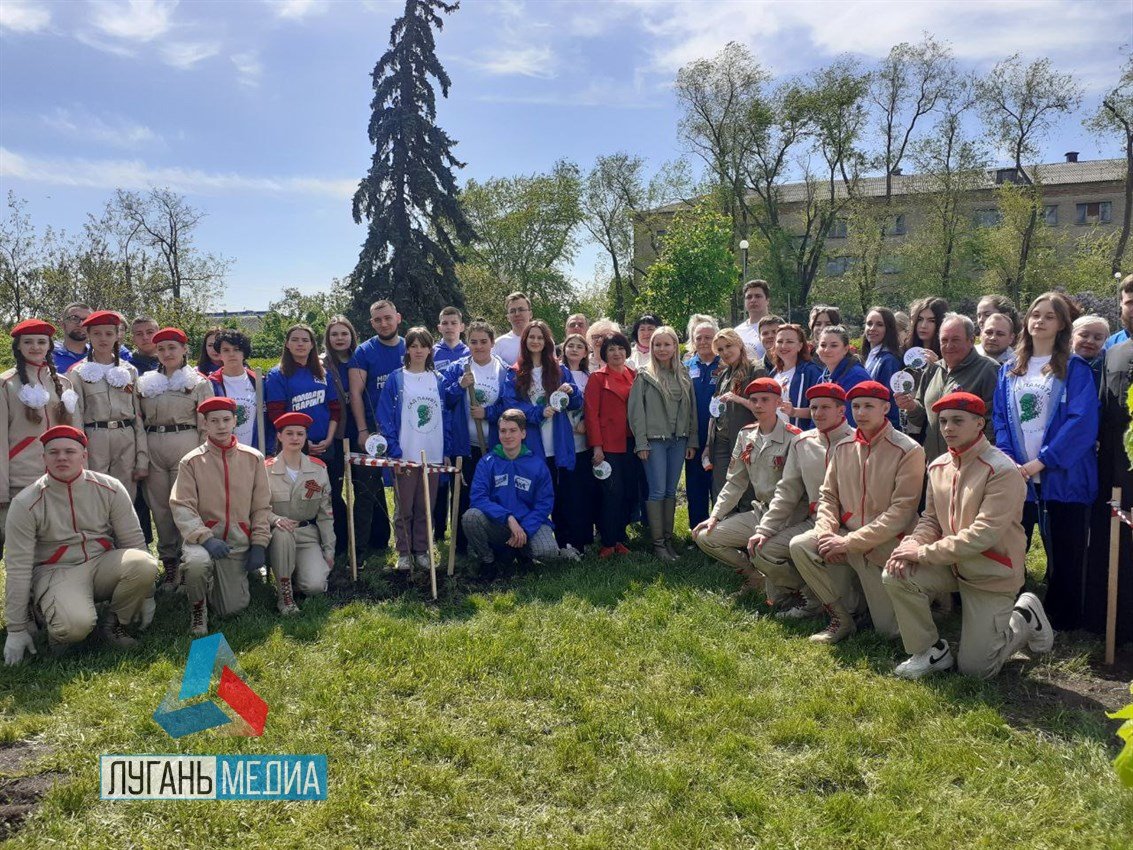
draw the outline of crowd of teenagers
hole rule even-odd
[[[1116,333],[1061,292],[1043,292],[1021,314],[1005,296],[985,296],[973,317],[953,312],[942,298],[921,298],[904,314],[879,305],[866,313],[858,345],[833,305],[815,305],[804,328],[770,313],[771,287],[755,279],[742,288],[747,320],[729,329],[709,315],[692,315],[681,330],[649,314],[625,330],[610,320],[570,315],[561,342],[520,292],[506,298],[507,333],[445,307],[435,328],[402,328],[402,316],[388,299],[370,305],[370,340],[342,315],[331,318],[321,336],[303,323],[288,328],[278,364],[259,383],[248,336],[232,328],[207,331],[194,364],[184,331],[74,303],[64,311],[62,337],[43,319],[24,320],[11,329],[15,366],[0,376],[0,436],[8,449],[0,474],[6,585],[6,663],[19,663],[42,629],[55,652],[96,631],[113,646],[130,647],[154,616],[156,589],[185,594],[192,635],[208,634],[208,615],[234,615],[249,604],[249,574],[270,570],[281,615],[296,614],[298,598],[324,592],[337,555],[346,547],[345,440],[354,452],[404,461],[392,466],[351,465],[354,532],[360,558],[396,545],[398,571],[429,565],[433,545],[447,536],[481,578],[557,559],[577,560],[592,545],[601,561],[629,554],[628,528],[640,521],[654,557],[673,563],[683,550],[674,528],[681,480],[694,545],[747,578],[740,592],[757,591],[778,618],[822,618],[813,640],[832,644],[865,627],[901,640],[908,655],[895,672],[910,679],[955,665],[968,676],[991,677],[1016,650],[1048,651],[1058,629],[1104,630],[1109,554],[1109,490],[1122,486],[1124,507],[1133,502],[1133,483],[1121,439],[1129,420],[1124,401],[1133,373],[1133,281],[1132,274],[1119,285],[1122,327]],[[1133,556],[1123,538],[1119,640],[1133,639]],[[1045,598],[1024,592],[1025,557],[1036,529],[1046,555]],[[934,626],[932,606],[951,607],[958,596],[963,627],[956,655]],[[416,462],[443,465],[461,457],[461,488]]]

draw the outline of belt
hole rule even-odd
[[[297,522],[297,528],[301,528],[309,526],[314,524],[316,522],[313,520],[305,520]]]
[[[107,429],[112,430],[133,427],[135,419],[122,419],[124,420],[103,421],[86,423],[85,428],[102,429]]]
[[[169,433],[186,431],[191,430],[196,430],[197,426],[188,424],[176,424],[172,425],[146,426],[146,431],[152,433]]]

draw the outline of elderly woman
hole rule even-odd
[[[1073,322],[1071,337],[1071,349],[1073,353],[1083,358],[1091,367],[1096,388],[1099,393],[1105,370],[1105,354],[1104,345],[1109,332],[1108,322],[1102,317],[1095,315],[1085,315],[1078,318]]]
[[[628,422],[628,401],[636,374],[627,364],[632,344],[618,331],[604,340],[599,351],[605,364],[590,376],[584,400],[584,417],[587,441],[592,451],[591,462],[594,467],[600,467],[604,462],[609,464],[610,472],[601,482],[602,506],[597,522],[601,539],[600,558],[628,554],[626,527],[629,522],[629,510],[637,489],[635,464],[630,453],[630,436]]]
[[[603,342],[613,335],[622,332],[620,325],[616,322],[607,318],[602,318],[591,324],[585,335],[590,350],[589,369],[590,373],[597,372],[604,364],[601,354]]]

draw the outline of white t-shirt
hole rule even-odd
[[[774,377],[781,387],[781,395],[793,404],[793,400],[790,399],[789,392],[790,384],[797,369],[797,366],[786,370],[778,372]],[[778,417],[785,422],[789,421],[789,416],[781,407],[777,412]]]
[[[292,483],[296,482],[300,471],[300,469],[296,468],[292,468],[288,466],[285,466],[285,473],[289,479]]]
[[[511,366],[515,364],[518,359],[521,339],[520,336],[511,331],[501,335],[497,338],[493,347],[493,353],[501,359],[506,365]]]
[[[584,418],[584,410],[580,407],[579,409],[568,413],[571,423],[574,442],[576,452],[585,451],[587,447],[586,434],[580,434],[573,430]],[[571,369],[571,373],[577,385],[579,392],[583,394],[583,399],[589,377],[588,373],[578,370]]]
[[[405,370],[402,374],[403,384],[399,440],[403,458],[418,461],[423,449],[429,462],[442,462],[444,453],[442,411],[435,372],[412,373]]]
[[[753,324],[748,320],[735,326],[735,330],[743,340],[749,356],[753,360],[757,360],[762,359],[765,355],[765,350],[761,340],[757,324]]]
[[[1037,459],[1046,429],[1052,414],[1055,401],[1052,397],[1053,374],[1041,374],[1041,369],[1050,362],[1051,356],[1034,356],[1029,360],[1026,374],[1016,378],[1014,390],[1016,412],[1024,440],[1025,462]]]
[[[647,348],[644,352],[634,343],[632,353],[628,360],[636,370],[640,371],[648,366],[651,361],[651,352]]]
[[[235,434],[239,443],[248,446],[252,446],[257,414],[256,395],[251,379],[245,373],[234,377],[223,375],[224,388],[227,395],[235,400],[237,404]]]
[[[470,360],[475,383],[473,387],[476,400],[479,405],[486,407],[496,402],[499,396],[500,361],[493,357],[487,365],[478,365],[474,360]],[[472,445],[477,445],[477,439],[476,420],[473,419],[469,409],[468,420],[469,435]],[[484,421],[485,439],[488,435],[487,421]]]
[[[541,411],[550,403],[542,386],[542,380],[543,366],[537,366],[532,369],[532,382],[529,394],[529,400]],[[541,434],[545,456],[550,457],[554,456],[553,417],[542,419]]]

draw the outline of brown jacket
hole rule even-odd
[[[925,475],[924,450],[914,440],[898,431],[887,421],[870,440],[860,431],[836,445],[820,494],[815,527],[818,534],[835,533],[845,527],[850,553],[865,555],[867,560],[882,567],[898,538],[911,531],[915,523]]]
[[[742,429],[734,447],[726,480],[710,516],[720,519],[728,516],[737,506],[750,485],[754,494],[753,508],[765,509],[775,496],[776,487],[783,475],[789,450],[802,431],[796,427],[777,419],[775,428],[768,434],[760,437],[758,425],[754,424]]]
[[[816,428],[804,432],[798,436],[788,454],[782,477],[777,486],[774,497],[755,532],[770,537],[807,516],[816,512],[821,488],[833,448],[844,439],[853,435],[854,429],[845,420],[825,433]]]
[[[981,435],[974,444],[959,452],[951,451],[933,460],[928,469],[928,491],[925,510],[913,533],[919,545],[918,562],[933,565],[951,565],[958,578],[987,591],[1015,592],[1024,584],[1026,541],[1020,520],[1026,495],[1026,483],[1016,464]]]
[[[48,567],[69,568],[80,567],[97,556],[114,549],[145,549],[146,545],[132,502],[124,486],[111,476],[84,470],[69,483],[44,474],[13,498],[6,521],[5,566],[7,571],[5,612],[9,626],[18,629],[25,625],[35,572]]]
[[[199,544],[214,536],[228,542],[233,550],[244,550],[249,544],[267,546],[270,536],[271,496],[263,456],[256,450],[238,443],[233,435],[229,446],[221,447],[209,439],[201,446],[185,455],[180,462],[169,503],[176,524],[186,544]]]
[[[118,367],[127,373],[127,383],[121,387],[113,386],[106,374],[106,368],[99,364],[84,360],[75,364],[67,374],[81,399],[83,413],[82,422],[87,431],[92,423],[100,423],[130,421],[134,439],[134,470],[148,470],[149,462],[146,435],[139,397],[135,391],[138,374],[133,364],[122,362]]]
[[[269,457],[265,463],[271,496],[270,521],[272,527],[279,518],[286,518],[302,522],[313,522],[317,527],[323,553],[333,556],[335,547],[334,525],[331,501],[331,487],[326,465],[322,460],[302,454],[299,472],[294,483],[287,473],[287,468],[281,456]]]
[[[7,502],[24,488],[44,474],[43,447],[38,438],[49,428],[61,424],[81,424],[82,418],[81,400],[67,393],[73,386],[66,376],[59,374],[58,378],[71,407],[70,422],[60,422],[57,417],[59,399],[47,366],[43,364],[37,369],[29,364],[27,368],[28,377],[33,383],[38,382],[50,395],[45,407],[39,410],[39,421],[30,421],[26,414],[28,408],[18,396],[23,386],[14,367],[0,374],[0,449],[6,450],[7,461],[0,461],[0,502]]]

